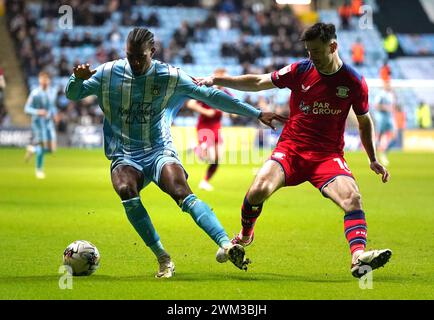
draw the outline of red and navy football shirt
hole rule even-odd
[[[291,150],[307,159],[316,160],[324,159],[336,154],[343,155],[345,122],[351,106],[357,115],[363,115],[369,111],[368,102],[368,89],[364,78],[351,67],[344,63],[338,71],[332,74],[322,74],[314,66],[311,60],[302,60],[302,61],[289,65],[271,74],[273,84],[279,88],[289,88],[291,92],[289,103],[290,111],[290,116],[280,136],[279,143],[284,142]]]

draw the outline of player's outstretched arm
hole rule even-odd
[[[71,100],[79,100],[91,95],[97,95],[100,89],[101,80],[102,66],[94,70],[90,70],[90,64],[81,64],[73,68],[73,73],[71,76],[65,89],[66,97]]]
[[[377,174],[381,174],[383,183],[387,182],[390,176],[386,168],[378,162],[376,157],[375,142],[375,135],[373,122],[371,117],[369,113],[363,115],[357,116],[357,118],[359,125],[359,129],[361,141],[370,160],[370,168]]]
[[[201,106],[196,100],[192,99],[191,99],[186,102],[185,106],[189,109],[202,115],[210,118],[214,116],[216,112],[214,109],[207,109]]]
[[[212,76],[205,78],[197,78],[199,85],[211,86],[215,85],[220,86],[227,87],[242,91],[259,91],[271,89],[275,88],[274,84],[272,83],[271,74],[265,74],[259,75],[247,74],[249,75],[233,76]]]
[[[270,127],[274,130],[276,129],[272,122],[275,120],[285,124],[287,118],[271,112],[262,112],[261,110],[257,109],[250,105],[230,96],[222,91],[212,88],[202,86],[198,86],[192,82],[188,86],[190,89],[189,96],[193,98],[204,102],[212,107],[227,113],[232,113],[249,117],[256,118],[264,124]]]

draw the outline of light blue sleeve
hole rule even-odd
[[[261,115],[261,110],[257,109],[252,106],[237,99],[217,89],[209,87],[196,85],[191,77],[181,70],[179,70],[179,77],[177,87],[177,93],[188,96],[191,98],[201,101],[212,107],[228,113],[232,113],[253,118],[257,118]]]
[[[101,82],[103,70],[105,63],[96,68],[97,72],[93,75],[87,80],[79,79],[81,78],[76,78],[73,73],[70,78],[66,87],[65,92],[67,98],[74,101],[82,99],[91,95],[98,95],[101,89]]]
[[[26,102],[24,110],[26,114],[33,115],[38,115],[38,110],[40,109],[35,108],[34,103],[35,96],[37,93],[36,89],[32,90]]]
[[[53,116],[57,115],[57,108],[55,102],[56,97],[54,96],[50,99],[49,100],[49,112],[48,110],[49,117],[53,117]]]

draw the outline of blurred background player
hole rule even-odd
[[[212,191],[213,187],[209,182],[216,172],[219,165],[220,150],[223,140],[220,132],[221,126],[221,121],[223,114],[220,110],[215,109],[200,101],[196,100],[189,100],[186,105],[187,108],[199,113],[199,116],[196,128],[198,139],[198,145],[195,149],[196,153],[200,158],[208,163],[208,167],[205,175],[199,184],[200,189],[208,191]],[[216,69],[214,73],[215,76],[222,76],[226,75],[226,70],[222,68],[220,69]],[[223,91],[231,96],[230,92],[222,87],[216,87],[216,88]]]
[[[33,139],[33,144],[27,146],[25,160],[29,161],[32,155],[36,154],[36,177],[39,179],[45,179],[44,164],[44,158],[45,154],[54,152],[56,149],[56,131],[54,118],[57,112],[57,110],[50,92],[50,74],[42,70],[38,75],[39,87],[32,90],[25,105],[25,113],[32,116],[31,124]]]
[[[194,195],[187,182],[187,174],[179,159],[173,144],[170,128],[173,119],[187,98],[200,100],[221,110],[255,118],[270,126],[273,119],[284,120],[274,114],[262,112],[247,104],[241,102],[214,88],[199,87],[186,73],[165,63],[153,59],[155,49],[154,34],[147,29],[137,27],[129,32],[126,41],[126,58],[105,63],[91,71],[89,64],[76,66],[66,88],[66,96],[72,100],[79,100],[91,95],[96,95],[104,115],[105,155],[111,162],[111,176],[113,187],[121,199],[128,219],[145,243],[155,255],[160,265],[156,278],[170,278],[174,274],[175,266],[170,256],[163,246],[140,197],[140,191],[152,181],[163,191],[169,195],[183,211],[189,213],[198,226],[225,252],[225,258],[241,269],[247,269],[243,246],[231,243],[223,227],[209,206]]]
[[[396,97],[390,85],[390,82],[385,82],[384,89],[380,91],[375,98],[374,104],[376,109],[375,116],[375,120],[377,135],[377,147],[379,159],[382,164],[386,166],[389,166],[389,160],[386,154],[390,147],[396,136],[396,131],[395,116],[394,114],[396,106]]]
[[[376,174],[380,174],[384,184],[389,178],[389,173],[376,159],[374,126],[369,112],[368,101],[368,89],[364,78],[339,58],[336,31],[334,24],[317,23],[304,31],[301,39],[305,45],[310,58],[292,64],[271,73],[259,75],[252,74],[233,77],[211,77],[200,80],[201,85],[219,85],[244,91],[256,91],[277,88],[291,90],[289,119],[286,123],[277,145],[268,161],[261,168],[243,201],[241,213],[242,231],[231,241],[246,246],[252,243],[254,236],[254,226],[262,210],[264,201],[280,188],[287,186],[293,186],[308,181],[325,196],[337,204],[344,212],[344,222],[345,236],[349,244],[351,255],[351,274],[359,279],[365,273],[378,268],[387,263],[392,253],[390,249],[366,251],[367,226],[359,189],[353,175],[344,158],[344,133],[346,119],[352,107],[357,117],[361,141],[370,160],[370,167]]]

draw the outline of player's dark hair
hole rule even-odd
[[[146,46],[153,47],[154,45],[154,35],[152,32],[145,28],[141,27],[135,27],[134,29],[130,31],[127,38],[127,42],[132,45],[135,46],[139,47],[145,44]]]
[[[336,30],[336,28],[334,24],[317,23],[315,24],[304,31],[300,39],[302,41],[311,41],[315,40],[319,38],[322,42],[326,43],[332,39],[337,39]]]

